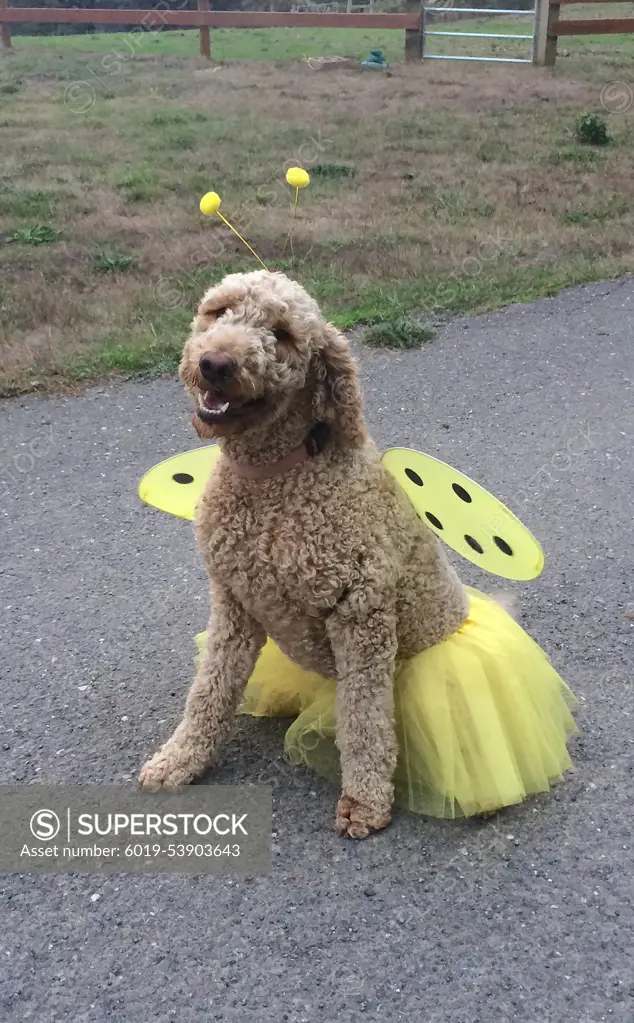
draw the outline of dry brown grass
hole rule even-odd
[[[631,172],[631,112],[608,118],[613,144],[598,151],[575,144],[572,126],[582,112],[599,108],[602,85],[621,76],[613,60],[568,62],[556,75],[528,66],[427,65],[395,68],[393,77],[342,70],[314,73],[303,64],[231,64],[214,74],[194,60],[159,57],[131,62],[107,81],[110,99],[100,95],[88,113],[73,113],[62,100],[70,80],[87,78],[85,63],[99,71],[99,57],[49,59],[35,75],[25,76],[19,93],[2,98],[2,190],[0,194],[0,260],[2,313],[0,388],[5,394],[30,387],[48,387],[113,369],[166,368],[174,362],[197,294],[214,273],[250,263],[241,247],[217,220],[203,221],[196,206],[202,192],[215,187],[223,196],[223,209],[263,258],[302,277],[342,325],[424,305],[434,311],[481,308],[542,293],[566,283],[633,269],[634,191]],[[295,264],[291,266],[282,246],[289,226],[290,191],[282,179],[286,165],[317,162],[354,164],[352,179],[314,179],[301,199],[294,237]],[[64,233],[58,243],[40,246],[1,244],[17,226],[51,222]],[[112,273],[97,273],[91,259],[100,250],[134,255],[136,267]]]

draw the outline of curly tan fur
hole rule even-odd
[[[197,403],[193,421],[200,436],[218,440],[224,453],[199,503],[196,522],[198,544],[211,581],[212,605],[208,646],[186,703],[183,719],[164,747],[142,768],[141,783],[152,788],[190,783],[216,761],[234,722],[235,709],[268,634],[296,664],[337,680],[337,741],[341,758],[343,792],[337,808],[336,826],[341,834],[360,838],[389,824],[393,794],[392,777],[397,757],[393,702],[395,663],[445,639],[458,629],[467,615],[468,599],[438,540],[416,514],[402,490],[382,466],[376,449],[365,430],[358,376],[344,337],[327,321],[303,288],[283,275],[262,271],[231,275],[203,297],[183,354],[179,376]],[[230,465],[270,465],[304,442],[317,421],[330,424],[330,438],[321,452],[281,475],[255,480],[237,476]],[[222,388],[232,410],[212,423],[202,400],[209,386],[201,374],[200,359],[208,353],[233,358],[235,374]]]

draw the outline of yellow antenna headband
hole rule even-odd
[[[268,270],[266,265],[255,252],[249,244],[229,222],[219,211],[221,200],[219,196],[216,192],[209,192],[204,195],[200,201],[199,208],[204,215],[209,216],[216,214],[223,222],[238,238],[247,248],[266,270]]]
[[[201,199],[199,205],[201,213],[206,216],[217,215],[223,222],[246,247],[266,271],[268,267],[251,246],[219,211],[221,200],[220,196],[215,192],[208,192]],[[286,178],[287,183],[295,188],[295,201],[293,207],[291,225],[287,239],[291,241],[291,252],[292,250],[292,242],[291,238],[300,189],[306,187],[310,181],[309,175],[303,168],[293,167],[287,171]]]

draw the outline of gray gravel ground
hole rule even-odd
[[[580,737],[572,743],[576,771],[555,794],[507,811],[486,823],[432,822],[400,812],[389,830],[363,843],[343,842],[330,830],[336,795],[326,782],[283,765],[281,722],[244,720],[215,778],[223,783],[260,779],[275,783],[274,868],[270,876],[241,879],[177,876],[12,875],[1,877],[0,1018],[7,1023],[124,1023],[236,1021],[307,1023],[374,1020],[434,1023],[592,1023],[634,1020],[632,857],[633,595],[632,324],[634,281],[628,279],[569,291],[559,297],[451,323],[424,351],[400,354],[360,352],[369,421],[379,444],[412,446],[435,454],[471,475],[508,503],[542,540],[548,558],[539,581],[508,587],[520,597],[523,621],[581,697]],[[139,766],[178,719],[192,671],[193,634],[205,625],[207,597],[189,525],[143,506],[136,497],[137,480],[149,466],[194,444],[185,397],[173,379],[99,386],[79,397],[13,400],[0,405],[0,613],[2,702],[0,782],[134,782]],[[499,584],[464,562],[465,579],[490,590]]]

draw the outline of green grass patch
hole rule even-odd
[[[516,156],[509,144],[503,140],[498,138],[495,138],[484,141],[478,148],[478,157],[484,163],[510,163],[514,161]]]
[[[128,376],[141,373],[160,375],[164,373],[173,373],[177,369],[182,351],[182,341],[177,345],[158,343],[152,337],[151,333],[140,330],[123,336],[119,339],[96,344],[89,355],[75,359],[67,365],[60,367],[57,375],[64,380],[73,381],[86,381],[109,375],[117,375]]]
[[[348,56],[362,61],[371,48],[380,47],[390,62],[399,62],[403,60],[405,32],[398,30],[331,29],[309,29],[282,28],[278,29],[211,29],[213,60],[219,62],[236,60],[267,61],[303,60],[305,56]],[[64,53],[80,51],[106,54],[117,50],[124,54],[126,33],[95,33],[88,35],[28,37],[28,45],[44,49],[57,49]],[[199,33],[195,30],[179,31],[148,33],[137,53],[157,55],[182,56],[196,56],[199,51]]]
[[[123,271],[131,268],[136,265],[136,260],[133,255],[107,252],[108,251],[100,250],[91,255],[91,264],[94,271],[100,273],[114,273]]]
[[[0,215],[22,218],[40,216],[50,216],[53,212],[57,194],[37,189],[20,188],[10,185],[0,186]]]
[[[411,317],[402,316],[394,320],[375,324],[368,327],[364,333],[364,342],[372,347],[383,347],[393,349],[411,349],[420,347],[425,343],[433,339],[435,335],[434,329]]]
[[[147,118],[147,122],[151,127],[182,126],[196,127],[201,121],[206,119],[204,114],[199,112],[186,109],[178,109],[174,108],[154,112]]]
[[[634,211],[634,200],[622,196],[614,195],[592,206],[580,207],[566,211],[565,218],[566,223],[586,225],[624,217]]]
[[[325,28],[211,29],[212,59],[220,63],[234,60],[255,61],[302,61],[305,57],[346,56],[362,61],[371,50],[380,47],[390,64],[401,63],[404,57],[404,31],[397,30],[337,29]],[[109,55],[117,51],[120,55],[121,73],[125,73],[132,62],[132,53],[194,58],[199,53],[199,33],[195,30],[148,32],[143,38],[130,26],[126,32],[28,37],[14,36],[14,46],[17,52],[26,47],[37,47],[44,55],[51,54],[50,73],[62,78],[83,80],[81,55],[88,53]],[[431,52],[451,54],[530,57],[530,40],[504,40],[433,37]],[[579,56],[594,55],[598,50],[607,64],[611,53],[622,68],[634,54],[634,34],[567,37],[560,39],[560,51]],[[451,24],[451,31],[491,33],[531,33],[531,17],[476,17]],[[625,17],[625,4],[599,4],[595,13],[603,17]],[[76,59],[76,67],[68,69],[66,63],[61,67],[54,65],[56,51]],[[584,6],[577,16],[574,8],[567,9],[567,17],[588,17],[588,7]],[[559,56],[555,72],[565,71],[565,57]],[[98,64],[95,73],[102,74]]]
[[[355,176],[357,170],[354,166],[346,164],[328,163],[317,163],[312,166],[310,172],[312,176],[329,179],[346,178],[351,178]]]
[[[152,168],[141,166],[127,171],[115,180],[115,187],[123,192],[127,203],[149,203],[159,198],[164,193],[164,187],[156,171]]]
[[[595,164],[598,157],[597,152],[586,147],[570,147],[558,149],[550,156],[550,162],[554,164],[570,164],[582,166],[591,166]]]
[[[180,130],[166,133],[160,137],[153,139],[149,147],[151,152],[161,154],[168,153],[175,150],[179,153],[195,149],[200,140],[199,136],[193,131]]]
[[[59,239],[61,232],[56,228],[49,225],[35,225],[30,227],[18,228],[7,236],[7,243],[37,246],[55,243]]]
[[[433,339],[434,329],[414,318],[422,309],[429,315],[479,313],[517,302],[527,302],[546,295],[556,295],[562,288],[596,279],[596,268],[590,260],[580,259],[574,264],[553,269],[547,267],[512,271],[502,278],[458,279],[452,283],[438,279],[397,282],[378,288],[370,282],[357,282],[358,302],[346,302],[347,288],[338,288],[328,272],[303,278],[303,282],[320,302],[327,318],[343,331],[361,323],[368,324],[364,340],[371,346],[398,349],[417,348]],[[170,293],[180,304],[175,308],[163,311],[158,304],[144,307],[138,314],[136,322],[127,330],[95,343],[88,355],[76,357],[55,369],[60,381],[85,381],[111,374],[121,375],[174,373],[178,365],[191,317],[191,300],[200,296],[201,290],[228,273],[246,267],[241,263],[217,268],[212,275],[204,271],[182,275],[169,282]],[[606,260],[601,267],[602,276],[609,277],[614,267]]]
[[[450,222],[455,223],[465,219],[478,218],[491,218],[495,212],[495,205],[470,194],[466,192],[449,192],[436,194],[434,205],[438,213]]]
[[[115,335],[111,333],[95,343],[88,354],[78,355],[56,367],[57,375],[68,381],[83,381],[110,374],[125,375],[144,373],[155,375],[174,372],[178,365],[182,351],[183,342],[191,317],[190,310],[182,307],[161,311],[156,305],[144,304],[137,309],[134,322],[125,330]]]
[[[444,277],[423,276],[416,279],[382,283],[364,279],[342,282],[324,267],[321,273],[308,267],[304,275],[296,275],[319,301],[326,316],[339,328],[345,330],[361,324],[376,325],[398,321],[403,317],[423,312],[429,316],[481,313],[512,304],[529,302],[539,297],[557,295],[563,288],[617,275],[622,270],[618,260],[605,258],[598,266],[591,257],[581,256],[559,266],[524,267],[505,270],[506,263],[492,271],[477,273],[472,276],[455,274]]]

